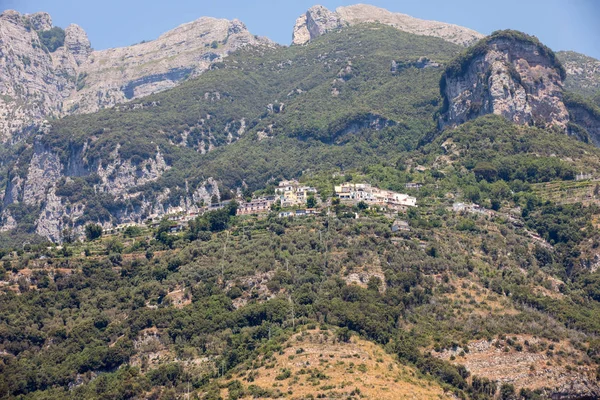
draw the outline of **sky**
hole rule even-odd
[[[45,11],[51,14],[55,25],[65,28],[72,22],[82,26],[87,32],[93,46],[96,50],[130,45],[145,40],[155,39],[161,34],[183,23],[192,21],[202,16],[242,20],[252,33],[268,37],[281,44],[290,44],[295,19],[313,5],[320,4],[332,10],[340,6],[355,4],[361,1],[321,0],[223,0],[216,1],[196,0],[112,0],[91,1],[86,0],[0,0],[0,11],[14,9],[22,13]],[[370,0],[361,0],[367,3],[420,18],[451,23],[467,27],[485,34],[501,29],[517,29],[536,36],[544,43],[555,50],[573,50],[600,59],[600,0]]]

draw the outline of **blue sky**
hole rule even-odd
[[[64,27],[71,23],[78,23],[87,31],[94,48],[101,49],[128,45],[157,37],[162,33],[175,27],[203,16],[210,16],[229,19],[238,18],[246,23],[252,33],[268,37],[282,44],[290,44],[294,20],[312,5],[321,4],[331,9],[344,5],[354,4],[360,1],[320,0],[225,0],[213,1],[191,0],[109,0],[95,1],[73,0],[0,0],[0,10],[15,9],[26,14],[43,10],[51,14],[56,25]],[[546,44],[555,50],[573,50],[600,58],[600,0],[441,0],[372,0],[367,3],[425,19],[430,19],[462,25],[486,34],[495,30],[509,28],[521,30],[537,36]]]

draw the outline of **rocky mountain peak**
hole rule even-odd
[[[21,22],[22,18],[21,14],[18,12],[14,10],[4,10],[0,15],[0,20],[9,21],[14,23],[18,23]]]
[[[228,31],[228,35],[239,34],[248,30],[245,24],[241,21],[237,19],[235,19],[230,22],[230,26]]]
[[[78,65],[80,65],[87,60],[87,59],[92,52],[91,44],[85,31],[79,26],[75,24],[72,24],[65,29],[65,40],[64,45],[67,51],[73,55]]]
[[[51,16],[44,12],[21,16],[17,11],[9,10],[0,14],[0,54],[5,54],[4,62],[0,62],[0,142],[16,141],[27,136],[39,122],[49,117],[61,117],[72,114],[91,112],[174,87],[184,80],[202,73],[237,49],[247,46],[274,46],[273,42],[265,38],[256,38],[241,21],[204,17],[182,25],[162,35],[157,39],[122,48],[93,51],[86,32],[79,26],[74,24],[66,28],[63,42],[60,36],[60,30],[48,32],[47,43],[37,33],[51,30],[53,26]]]
[[[312,7],[304,14],[297,19],[293,37],[293,44],[303,44],[315,38],[320,36],[333,29],[337,29],[342,25],[339,16],[335,13],[322,6],[318,5]]]
[[[540,126],[557,126],[566,131],[569,120],[569,114],[563,100],[563,80],[567,77],[564,69],[552,51],[542,44],[534,37],[515,31],[503,31],[495,33],[478,43],[457,59],[448,67],[443,77],[441,90],[445,101],[445,113],[441,126],[455,126],[482,115],[491,114],[501,115],[518,124],[534,124]]]
[[[455,25],[434,21],[421,20],[401,13],[394,13],[378,7],[362,4],[340,7],[333,12],[324,7],[319,5],[311,8],[297,19],[293,34],[293,44],[304,44],[320,36],[329,31],[349,25],[354,25],[362,23],[372,23],[376,22],[391,26],[402,31],[414,34],[437,37],[459,45],[467,46],[482,38],[483,35],[473,30]]]
[[[29,19],[29,20],[34,30],[39,31],[44,31],[49,30],[53,27],[53,23],[50,14],[43,12],[40,12],[25,16]]]

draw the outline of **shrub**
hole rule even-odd
[[[103,230],[102,226],[101,226],[97,224],[90,224],[85,227],[85,232],[86,238],[88,241],[92,241],[102,236]]]
[[[38,36],[43,46],[51,53],[56,51],[60,47],[64,46],[65,36],[65,32],[62,28],[58,27],[53,27],[52,29],[45,31],[39,31]]]
[[[338,340],[345,343],[349,342],[351,338],[351,332],[348,328],[344,327],[337,330],[336,335]]]
[[[275,377],[276,380],[283,380],[287,379],[291,377],[291,371],[288,369],[282,369],[280,374]]]

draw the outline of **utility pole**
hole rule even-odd
[[[292,325],[294,330],[295,328],[295,317],[294,304],[291,295],[288,295],[288,299],[290,303],[291,307]]]

